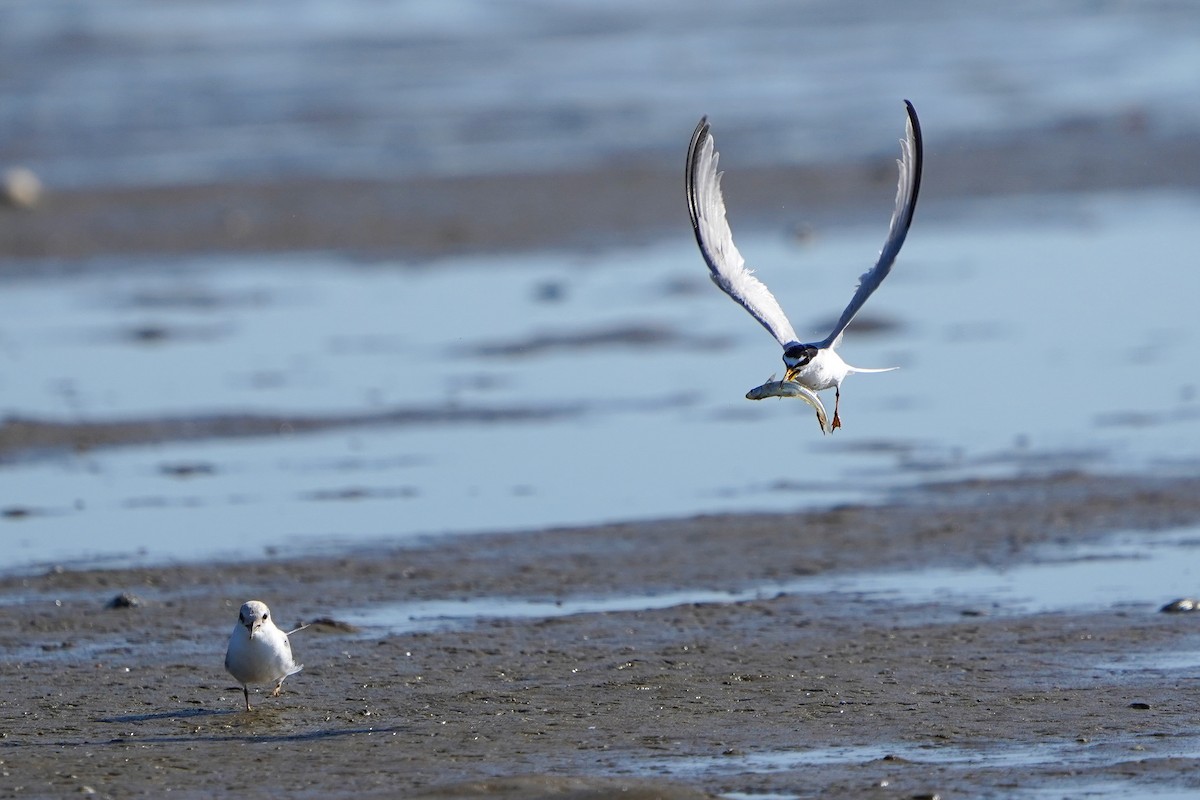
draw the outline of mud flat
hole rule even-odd
[[[1109,478],[1067,474],[1046,478],[941,485],[905,492],[887,504],[800,514],[707,517],[589,528],[432,539],[413,547],[343,551],[333,555],[123,570],[49,570],[0,580],[3,699],[0,763],[5,796],[59,796],[92,790],[103,796],[254,794],[269,791],[296,794],[429,797],[700,797],[1042,797],[1086,790],[1089,796],[1163,796],[1197,787],[1200,629],[1195,615],[1158,613],[1159,602],[1097,603],[1031,612],[993,598],[872,593],[873,581],[943,569],[1006,572],[1123,531],[1136,543],[1200,521],[1200,480],[1177,478]],[[254,696],[255,711],[240,711],[241,693],[222,669],[223,648],[239,603],[253,596],[268,601],[282,623],[325,620],[293,638],[304,671],[288,680],[282,697]]]

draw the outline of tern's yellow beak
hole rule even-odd
[[[784,382],[789,382],[797,380],[799,372],[799,367],[787,367],[784,376]]]

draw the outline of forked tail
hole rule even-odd
[[[873,373],[880,373],[898,370],[900,367],[878,368],[861,368],[847,365],[847,374],[864,373],[862,374]]]

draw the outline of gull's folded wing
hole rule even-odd
[[[727,220],[720,185],[722,173],[717,171],[718,161],[706,117],[702,118],[693,135],[688,150],[685,183],[691,221],[698,244],[716,285],[742,306],[769,331],[783,347],[797,342],[796,334],[779,304],[766,286],[749,270],[734,243]]]
[[[887,238],[875,265],[861,276],[857,290],[832,331],[818,346],[827,347],[833,345],[866,301],[888,275],[904,242],[912,220],[919,192],[922,171],[923,149],[920,127],[916,112],[911,102],[905,100],[908,118],[905,139],[901,141],[902,157],[898,160],[899,176],[896,200]]]

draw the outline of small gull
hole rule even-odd
[[[302,670],[302,666],[295,663],[288,636],[307,626],[285,633],[274,624],[269,608],[261,601],[252,600],[242,604],[238,621],[230,637],[224,667],[242,684],[247,712],[251,710],[248,685],[253,684],[275,684],[273,696],[279,696],[283,680],[287,677]]]
[[[844,331],[865,302],[886,278],[903,244],[912,221],[921,181],[923,150],[919,122],[913,105],[906,100],[907,121],[905,137],[901,142],[898,189],[888,234],[875,265],[861,276],[857,289],[830,334],[820,342],[800,343],[784,311],[767,287],[754,275],[735,246],[725,210],[717,155],[706,117],[701,119],[693,134],[688,150],[685,185],[693,231],[701,252],[709,268],[712,280],[763,325],[783,347],[784,381],[763,384],[746,395],[750,400],[774,396],[800,396],[815,407],[824,433],[842,426],[839,414],[841,382],[851,373],[887,372],[895,368],[869,369],[850,366],[836,353]],[[835,388],[835,410],[828,428],[821,419],[823,409],[812,393],[831,387]],[[789,384],[798,384],[811,393],[802,393]]]

